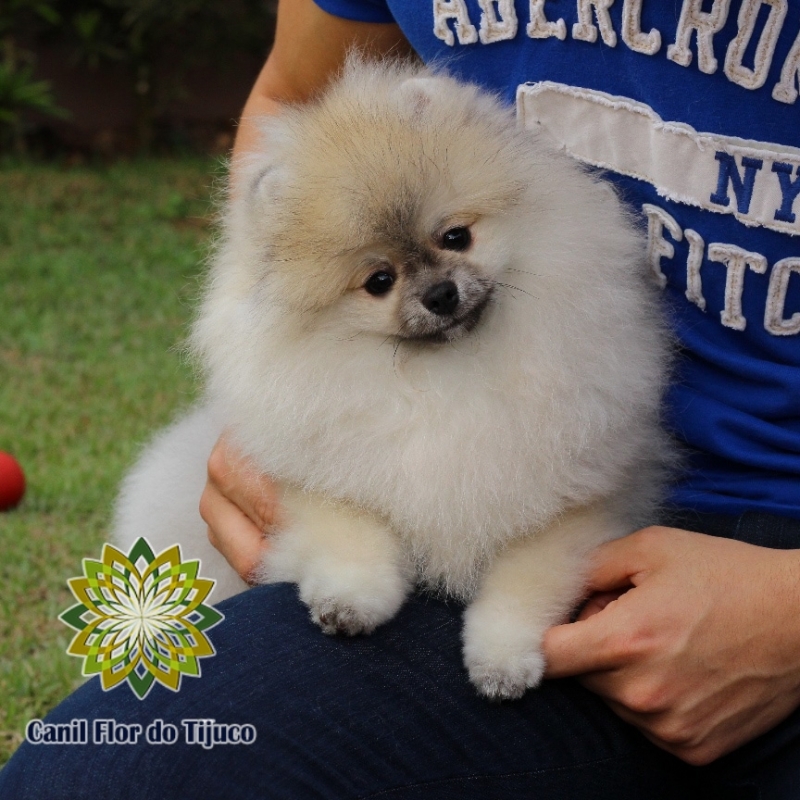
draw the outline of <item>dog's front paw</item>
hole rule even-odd
[[[298,585],[300,597],[309,610],[312,621],[327,634],[366,635],[395,615],[412,587],[413,572],[395,536],[385,523],[367,513],[340,503],[329,501],[314,494],[288,491],[283,497],[292,520],[287,528],[272,537],[270,546],[262,561],[258,576],[264,582],[290,581]]]
[[[310,570],[299,582],[300,597],[309,609],[311,618],[326,634],[342,634],[350,636],[373,633],[375,628],[391,619],[398,611],[410,589],[410,583],[403,573],[389,565],[347,565],[327,563],[316,565],[318,569]]]
[[[471,681],[481,695],[491,700],[500,701],[520,698],[526,690],[537,686],[541,681],[545,668],[545,660],[541,647],[541,631],[534,630],[516,615],[499,613],[488,604],[473,603],[466,611],[463,635],[464,651],[464,661]]]
[[[541,681],[545,667],[545,661],[542,652],[535,651],[512,654],[506,653],[501,657],[496,657],[465,659],[471,682],[482,696],[493,701],[520,699],[527,689],[536,687]]]
[[[380,622],[384,621],[368,611],[357,609],[341,601],[331,598],[321,598],[308,603],[311,618],[314,623],[318,625],[325,634],[332,635],[341,634],[351,636],[371,633]]]

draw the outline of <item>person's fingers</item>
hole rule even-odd
[[[603,593],[592,612],[585,616],[579,615],[578,621],[552,627],[546,631],[543,640],[543,649],[547,665],[545,678],[558,678],[595,673],[603,673],[630,664],[641,657],[643,651],[648,645],[648,638],[640,635],[641,621],[652,613],[641,606],[647,596],[645,588],[629,588],[625,591]]]
[[[621,646],[617,642],[617,637],[614,627],[606,624],[604,614],[596,614],[588,619],[556,626],[547,630],[543,639],[543,649],[546,662],[545,678],[560,678],[581,675],[591,672],[611,669],[623,663],[624,657]]]
[[[252,582],[254,571],[260,562],[268,545],[263,533],[279,523],[279,504],[278,491],[270,478],[260,473],[251,460],[241,455],[224,434],[217,442],[208,460],[208,480],[200,501],[200,514],[207,524],[209,540],[245,581]]]
[[[637,583],[637,577],[651,569],[656,555],[660,529],[651,528],[602,544],[593,553],[587,580],[587,587],[590,592],[607,592],[626,589]]]
[[[591,595],[580,608],[574,619],[576,621],[580,621],[588,619],[603,610],[628,590],[626,588],[610,591],[600,592],[596,592]]]
[[[257,525],[239,508],[225,497],[209,482],[201,498],[200,509],[201,515],[208,525],[208,536],[211,543],[227,560],[235,571],[248,583],[252,583],[254,572],[259,564],[268,545],[267,539]]]
[[[575,622],[553,627],[546,632],[543,644],[547,665],[545,677],[558,678],[611,669],[622,664],[630,652],[630,644],[624,635],[626,614],[621,599],[651,567],[652,553],[648,550],[655,535],[648,529],[601,545],[594,551],[587,579],[589,598],[580,611]]]
[[[263,532],[278,523],[279,507],[278,491],[270,478],[259,471],[251,460],[241,455],[224,433],[214,447],[208,461],[208,473],[209,483],[216,487],[219,493],[242,511]]]

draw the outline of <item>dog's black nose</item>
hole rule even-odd
[[[459,302],[459,295],[457,286],[453,281],[449,280],[437,284],[428,289],[421,301],[424,306],[430,311],[435,314],[441,316],[452,314]]]

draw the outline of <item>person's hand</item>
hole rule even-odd
[[[200,501],[200,514],[208,526],[209,540],[246,582],[252,582],[252,576],[269,543],[264,534],[279,523],[279,497],[275,486],[268,477],[260,473],[252,462],[240,454],[224,434],[217,441],[208,461],[208,479]]]
[[[669,528],[650,528],[599,547],[590,574],[589,589],[595,593],[574,623],[551,627],[545,636],[544,648],[548,666],[545,678],[580,676],[581,683],[602,697],[619,716],[637,728],[656,745],[693,765],[707,764],[777,725],[800,704],[800,551],[779,551]]]

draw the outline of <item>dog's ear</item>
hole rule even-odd
[[[259,203],[270,204],[279,198],[284,181],[284,172],[276,161],[262,165],[260,169],[256,170],[254,176],[251,181],[251,187],[250,192],[252,199]]]
[[[438,83],[437,78],[428,76],[416,76],[406,80],[400,85],[399,90],[401,98],[411,109],[414,117],[422,116],[436,94]]]
[[[246,194],[250,200],[258,205],[271,203],[278,199],[285,181],[285,171],[282,166],[283,160],[283,139],[286,135],[282,120],[266,116],[257,121],[260,137],[259,146],[243,158],[242,168],[246,175]]]

